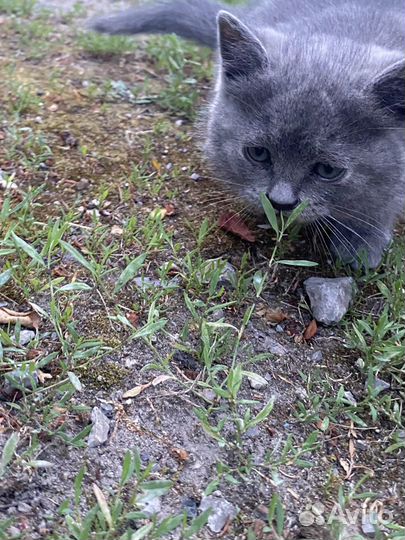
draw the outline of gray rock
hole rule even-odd
[[[8,534],[9,534],[11,538],[18,537],[21,535],[20,531],[17,527],[13,526],[12,526],[8,528]]]
[[[18,389],[22,387],[31,390],[38,384],[38,376],[36,372],[30,372],[26,369],[15,369],[7,374],[3,390],[6,393],[12,392],[13,389]]]
[[[323,355],[322,351],[318,350],[319,351],[314,351],[310,356],[310,360],[313,362],[318,363],[322,361],[323,359]]]
[[[18,344],[22,346],[26,345],[35,338],[36,334],[35,331],[29,330],[25,330],[25,329],[20,331]],[[17,343],[16,336],[14,335],[10,338],[16,343]]]
[[[199,181],[200,179],[201,178],[199,174],[195,173],[193,173],[190,178],[195,181]]]
[[[239,511],[229,502],[225,499],[211,495],[202,499],[200,505],[200,509],[202,512],[211,507],[211,513],[208,519],[208,528],[214,533],[220,533],[228,521],[234,519]]]
[[[249,376],[248,377],[249,384],[251,388],[257,390],[261,390],[265,388],[268,384],[268,381],[264,379],[264,378],[258,375],[255,376],[257,377]]]
[[[217,399],[217,394],[212,390],[208,388],[204,388],[202,392],[203,397],[208,401],[211,402],[215,401],[216,397]]]
[[[102,409],[103,414],[109,418],[112,418],[114,414],[114,408],[112,404],[110,403],[105,402],[101,402],[100,405],[101,411]]]
[[[254,426],[246,431],[246,437],[254,439],[252,438],[255,438],[260,437],[261,433],[260,429],[256,426]]]
[[[276,340],[268,335],[264,334],[259,334],[259,352],[267,352],[279,356],[283,356],[289,353],[288,352],[287,349]]]
[[[22,502],[20,502],[17,507],[18,511],[22,513],[26,513],[31,512],[32,509],[31,506],[26,503]]]
[[[304,283],[304,287],[309,298],[313,315],[316,320],[327,325],[337,324],[344,316],[349,309],[355,293],[355,283],[352,277],[334,278],[321,278],[313,277],[308,279]]]
[[[185,499],[182,502],[182,507],[185,511],[188,519],[192,519],[198,516],[198,504],[196,499],[192,497],[190,497]]]
[[[361,523],[362,532],[366,535],[371,538],[375,537],[376,531],[375,524],[378,518],[375,514],[365,514],[362,518],[362,525]]]
[[[145,502],[140,501],[139,505],[142,512],[148,516],[149,517],[159,513],[161,509],[161,499],[158,497],[153,497],[155,498],[145,500]]]
[[[231,287],[234,288],[235,284],[237,281],[237,271],[234,266],[233,266],[228,262],[227,262],[220,276],[220,278],[218,284],[220,286],[225,286],[223,287],[227,288]]]
[[[110,424],[108,419],[102,411],[98,407],[94,407],[91,414],[91,419],[93,424],[92,429],[89,435],[88,442],[88,447],[94,447],[99,446],[107,441]]]
[[[223,310],[221,309],[217,309],[219,310],[214,311],[211,316],[211,320],[216,322],[224,318],[225,316],[225,314]]]
[[[377,377],[375,379],[375,388],[381,392],[382,391],[390,389],[391,384]]]
[[[345,391],[344,394],[345,398],[353,405],[356,406],[357,404],[357,402],[352,393],[353,392],[348,391]]]

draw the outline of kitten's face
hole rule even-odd
[[[402,206],[404,194],[396,194],[403,164],[403,141],[398,135],[398,128],[390,129],[396,123],[383,112],[384,108],[397,107],[398,116],[403,115],[403,65],[379,79],[367,89],[365,81],[355,77],[350,81],[352,72],[356,73],[356,65],[339,64],[332,56],[338,53],[321,47],[302,52],[298,49],[292,56],[276,50],[270,59],[261,42],[236,20],[226,14],[219,17],[219,34],[222,69],[214,101],[209,114],[205,151],[216,175],[230,189],[246,201],[252,210],[261,215],[260,193],[264,193],[280,207],[291,207],[305,201],[307,206],[300,218],[303,222],[312,222],[322,218],[351,220],[361,228],[361,219],[366,223],[368,213],[377,214],[377,210],[385,204]],[[391,208],[393,216],[399,208]],[[378,111],[378,99],[383,107]]]
[[[283,89],[282,84],[278,84],[273,72],[272,78],[246,82],[247,89],[234,88],[231,94],[225,90],[215,105],[211,114],[209,142],[207,152],[217,174],[248,203],[253,211],[261,213],[260,193],[267,193],[271,201],[289,206],[306,200],[308,205],[301,217],[302,221],[308,222],[332,214],[337,205],[355,209],[360,197],[391,172],[390,164],[399,162],[396,155],[400,151],[370,115],[363,96],[345,97],[338,84],[320,89],[310,82],[292,90]]]

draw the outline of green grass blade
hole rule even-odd
[[[114,289],[114,293],[118,293],[138,272],[144,263],[146,258],[146,254],[142,254],[136,258],[128,264],[119,277],[116,284]]]
[[[45,267],[45,264],[42,258],[32,245],[31,245],[24,240],[18,236],[13,232],[11,234],[14,241],[17,247],[18,247],[23,251],[35,262],[40,266]]]

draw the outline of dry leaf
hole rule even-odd
[[[178,448],[174,447],[171,451],[174,456],[175,457],[180,461],[181,461],[185,462],[189,460],[189,454],[186,450],[182,448]]]
[[[175,378],[173,376],[165,375],[161,375],[153,379],[154,380],[150,383],[152,386],[156,386],[170,379],[171,379]]]
[[[114,528],[113,527],[112,517],[109,509],[107,501],[105,496],[99,487],[94,483],[93,483],[92,487],[98,504],[103,515],[110,529]]]
[[[219,221],[219,227],[224,230],[232,233],[247,241],[252,242],[256,241],[255,235],[242,220],[238,214],[225,213],[220,216]]]
[[[173,379],[174,377],[166,375],[160,375],[154,379],[150,382],[142,385],[139,385],[131,389],[124,393],[122,397],[125,399],[130,398],[136,397],[137,396],[146,389],[151,386],[156,386],[170,379]]]
[[[150,383],[142,385],[139,385],[125,392],[122,397],[125,399],[130,398],[132,398],[138,396],[142,391],[150,386]]]
[[[40,316],[34,310],[27,312],[17,312],[7,308],[3,307],[0,310],[0,324],[14,324],[19,323],[23,326],[36,329],[37,331],[39,327],[41,322]]]
[[[43,384],[45,383],[46,379],[52,379],[52,375],[50,373],[46,373],[38,369],[36,371],[39,381]]]
[[[344,470],[346,473],[346,479],[350,475],[351,469],[349,462],[345,461],[347,460],[340,459],[339,462],[341,466]]]
[[[167,214],[167,212],[165,208],[155,208],[150,212],[150,216],[153,218],[157,218],[164,219]]]
[[[154,169],[158,172],[160,172],[162,167],[160,163],[156,160],[152,160],[151,163]]]
[[[349,442],[349,455],[352,462],[353,462],[355,457],[356,453],[355,445],[353,439],[350,439]]]
[[[117,225],[113,225],[111,229],[111,234],[114,236],[122,236],[123,234],[123,229]]]
[[[309,324],[305,330],[303,336],[305,340],[309,340],[313,338],[317,333],[318,328],[317,323],[315,319],[313,319]]]
[[[175,214],[176,213],[176,209],[174,205],[171,203],[169,203],[165,205],[164,209],[166,210],[166,214],[167,216],[171,216]]]
[[[266,319],[268,322],[276,324],[280,323],[289,318],[287,314],[286,314],[280,309],[271,309],[264,307],[257,311],[257,315]]]
[[[126,317],[133,326],[137,326],[139,322],[139,318],[140,318],[139,314],[133,311],[126,315]]]

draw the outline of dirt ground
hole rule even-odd
[[[359,367],[360,352],[349,347],[345,326],[365,312],[381,309],[372,283],[358,293],[371,299],[357,303],[339,327],[327,328],[320,325],[313,339],[301,339],[312,318],[303,292],[303,281],[310,275],[335,275],[325,264],[315,269],[280,267],[258,299],[252,289],[236,293],[229,282],[217,299],[198,289],[187,266],[177,271],[178,261],[196,248],[196,234],[205,216],[213,226],[226,205],[199,154],[192,119],[157,99],[149,99],[165,90],[167,75],[143,36],[132,50],[116,55],[98,55],[85,50],[76,36],[89,14],[109,9],[109,1],[91,2],[68,18],[77,3],[45,0],[38,5],[52,10],[45,23],[51,27],[43,42],[40,29],[24,35],[24,27],[37,16],[1,14],[0,90],[4,107],[0,134],[17,130],[21,137],[11,154],[7,137],[0,153],[0,169],[12,176],[20,194],[42,186],[25,224],[26,241],[45,242],[47,229],[72,211],[67,239],[86,257],[92,244],[100,262],[107,246],[116,246],[107,263],[102,285],[111,292],[128,260],[138,257],[152,242],[146,231],[151,212],[172,205],[176,210],[162,221],[173,248],[157,240],[143,275],[152,281],[151,290],[130,285],[114,296],[87,289],[61,303],[62,338],[72,320],[81,338],[103,342],[96,354],[82,361],[65,352],[53,319],[44,320],[30,349],[57,355],[40,369],[49,376],[37,392],[6,395],[0,402],[0,442],[3,447],[12,432],[19,432],[18,461],[0,480],[0,538],[131,538],[124,526],[105,533],[101,522],[85,535],[84,517],[100,500],[94,493],[95,483],[110,503],[117,492],[130,507],[130,495],[119,487],[126,451],[137,449],[142,467],[151,466],[150,481],[171,480],[170,491],[152,499],[155,511],[129,523],[135,532],[152,521],[187,512],[189,522],[201,514],[201,502],[207,494],[231,504],[234,512],[215,533],[207,525],[190,537],[199,539],[400,538],[386,527],[371,529],[360,515],[382,508],[392,523],[405,526],[404,480],[405,470],[403,450],[386,453],[396,427],[387,417],[372,418],[366,391],[366,376]],[[236,333],[213,367],[202,366],[196,351],[201,351],[201,328],[192,317],[184,295],[206,302],[208,322],[222,321],[240,330],[248,308],[255,306],[244,330],[236,357],[244,369],[262,377],[255,389],[246,375],[235,400],[215,393],[213,380],[223,382],[235,360],[228,348],[236,343]],[[52,296],[44,284],[57,276],[88,283],[86,271],[72,254],[52,259],[49,275],[35,276],[32,267],[18,270],[23,278],[1,288],[1,306],[21,311],[31,302],[50,314]],[[199,254],[204,260],[218,258],[250,273],[264,269],[273,247],[270,233],[249,220],[258,240],[252,245],[214,227]],[[148,339],[134,339],[116,317],[120,313],[134,313],[145,325],[155,298],[159,315],[167,320],[165,329]],[[99,446],[88,447],[92,408],[101,407],[109,421],[108,440]],[[28,162],[27,131],[44,135],[52,154],[34,165]],[[15,103],[22,84],[33,89],[35,101],[14,121],[8,103]],[[77,498],[77,478],[84,464],[86,469],[82,489],[71,518],[81,524],[82,537],[67,525],[65,502]],[[286,258],[316,258],[305,236],[285,244]],[[253,417],[274,399],[274,408],[266,418],[244,431],[234,418],[242,418],[248,409]],[[46,388],[72,372],[81,382],[71,394],[63,385],[47,392]],[[170,259],[174,264],[175,290],[163,288],[161,270]],[[209,77],[200,76],[197,85],[199,104],[208,99]],[[195,410],[208,410],[210,427],[223,424],[219,435],[200,419]],[[133,397],[125,397],[125,391],[156,381]],[[277,308],[285,315],[285,320],[268,321]],[[165,538],[186,538],[177,529],[164,534]],[[48,467],[29,466],[31,460],[50,462]],[[134,99],[128,97],[127,88],[140,90]],[[272,500],[278,516],[268,518]],[[139,173],[135,181],[129,180],[136,166]],[[305,511],[314,517],[309,522],[301,517]],[[399,397],[392,388],[385,399]],[[313,508],[318,502],[324,505],[320,514]],[[160,538],[154,528],[147,538]],[[87,428],[85,436],[74,438]]]

